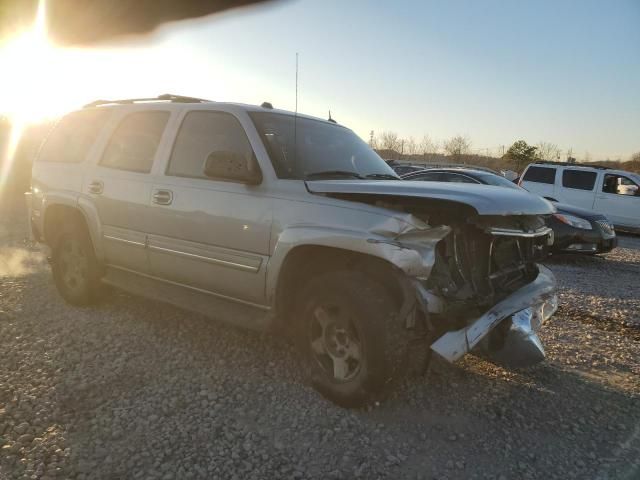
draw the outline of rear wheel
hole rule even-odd
[[[348,407],[363,406],[389,393],[394,385],[406,375],[407,335],[401,321],[397,316],[398,307],[386,289],[363,274],[339,271],[323,274],[310,281],[302,291],[297,302],[296,317],[296,339],[304,362],[306,373],[312,385],[326,397],[340,405]]]
[[[85,227],[77,222],[72,222],[65,226],[63,230],[56,239],[52,248],[52,271],[57,290],[66,301],[74,305],[88,305],[98,300],[101,291],[100,270],[89,235]]]

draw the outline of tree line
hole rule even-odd
[[[473,149],[471,140],[467,136],[457,135],[440,142],[425,134],[420,140],[413,137],[402,138],[396,132],[386,131],[376,134],[372,131],[369,140],[370,146],[380,154],[385,160],[406,160],[421,163],[465,163],[488,167],[498,171],[508,169],[520,172],[530,163],[537,161],[566,161],[570,163],[579,163],[575,157],[571,156],[570,151],[564,158],[562,149],[554,143],[542,141],[530,146],[524,139],[517,140],[507,148],[503,147],[494,154],[490,154],[488,149]],[[636,152],[629,161],[613,160],[605,160],[593,162],[595,164],[640,173],[640,152]],[[592,161],[587,153],[585,160]]]

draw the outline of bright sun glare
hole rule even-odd
[[[3,87],[0,93],[0,103],[4,112],[16,123],[36,122],[60,113],[64,106],[64,98],[66,93],[59,83],[61,77],[55,73],[60,67],[57,49],[47,41],[45,18],[45,1],[39,2],[36,18],[31,29],[19,33],[14,37],[4,42],[0,48],[0,63],[4,72]],[[61,92],[58,98],[47,96],[55,91]]]

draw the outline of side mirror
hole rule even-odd
[[[248,160],[243,156],[235,152],[223,151],[215,151],[209,154],[205,162],[204,171],[205,175],[209,177],[255,185],[261,184],[262,179],[262,175],[254,155]]]

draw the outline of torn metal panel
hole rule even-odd
[[[430,227],[408,229],[401,233],[395,235],[389,239],[371,238],[367,240],[370,243],[380,245],[385,253],[385,258],[409,275],[413,277],[428,278],[435,261],[435,252],[436,244],[451,232],[451,228],[445,225],[432,228]],[[419,257],[420,261],[416,263],[416,253]]]
[[[454,362],[470,351],[490,332],[502,321],[520,311],[531,308],[533,313],[534,325],[540,325],[555,312],[557,305],[557,297],[555,291],[555,278],[549,269],[539,265],[539,273],[536,279],[518,290],[491,308],[483,315],[464,328],[456,331],[447,332],[431,345],[432,349],[450,362]]]
[[[543,361],[545,357],[545,351],[540,339],[536,333],[536,317],[534,309],[528,308],[517,312],[510,317],[511,324],[508,331],[502,348],[496,351],[489,351],[488,353],[491,360],[507,367],[514,367],[516,368],[530,366]]]

